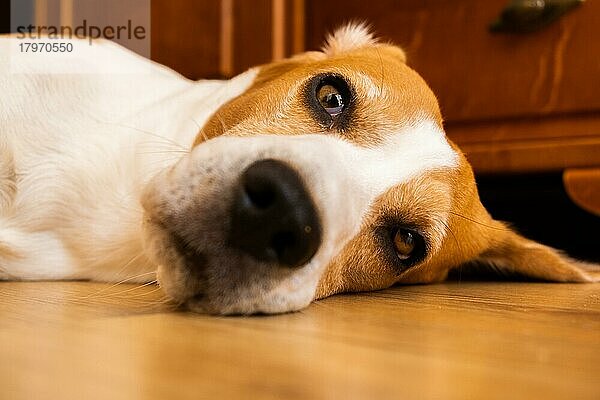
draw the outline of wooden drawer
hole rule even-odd
[[[600,1],[588,1],[541,31],[525,34],[493,34],[487,28],[499,15],[508,0],[461,0],[457,1],[439,0],[380,0],[367,4],[361,0],[345,0],[342,7],[338,3],[310,0],[306,2],[307,11],[306,28],[308,49],[318,47],[325,32],[346,21],[356,19],[369,21],[381,35],[404,47],[408,55],[409,64],[423,76],[438,96],[446,120],[452,122],[570,113],[586,113],[600,110]]]

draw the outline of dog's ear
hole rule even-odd
[[[440,261],[441,264],[455,265],[456,276],[460,271],[474,272],[477,276],[479,271],[495,272],[504,275],[519,275],[541,280],[560,282],[593,282],[600,281],[600,265],[593,264],[575,260],[552,248],[528,239],[522,236],[506,224],[493,218],[481,203],[472,169],[462,153],[455,144],[451,143],[459,156],[459,166],[453,179],[453,185],[458,189],[454,191],[453,206],[448,224],[452,233],[444,243],[447,250],[438,252],[451,257]],[[435,263],[431,268],[436,269]]]
[[[406,57],[403,50],[396,46],[385,44],[380,44],[378,40],[371,31],[370,27],[365,22],[351,22],[336,29],[333,33],[329,34],[322,48],[322,53],[329,57],[335,56],[341,54],[368,46],[384,46],[396,56],[404,62],[406,62]]]
[[[370,45],[376,44],[377,40],[371,32],[367,24],[362,22],[352,22],[338,28],[332,33],[328,35],[322,48],[322,52],[328,56],[332,56],[350,51]]]
[[[501,274],[512,275],[519,275],[547,281],[564,282],[600,282],[600,266],[572,259],[554,249],[523,237],[508,228],[497,233],[489,246],[472,261],[473,266],[485,266]]]

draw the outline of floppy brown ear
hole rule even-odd
[[[525,238],[510,230],[505,230],[498,239],[492,242],[491,246],[484,251],[473,261],[477,264],[484,264],[501,273],[516,274],[542,280],[560,282],[600,282],[600,265],[575,260],[566,256],[557,250]]]

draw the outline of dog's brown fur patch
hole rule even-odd
[[[419,75],[405,64],[403,53],[397,47],[389,45],[374,45],[328,57],[321,53],[310,52],[290,59],[259,67],[259,72],[252,86],[243,94],[221,107],[207,123],[197,136],[194,146],[207,139],[223,135],[264,134],[296,134],[319,133],[337,134],[362,146],[371,146],[382,141],[382,136],[396,132],[403,124],[408,125],[422,119],[434,120],[441,128],[442,120],[435,96]],[[350,129],[343,132],[332,132],[318,123],[312,116],[304,103],[302,92],[304,82],[321,73],[335,73],[345,76],[360,91]],[[364,91],[373,91],[373,97],[364,96]],[[361,87],[372,83],[372,87]]]

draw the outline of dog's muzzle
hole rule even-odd
[[[321,242],[321,227],[316,208],[301,179],[297,172],[283,162],[271,159],[257,161],[246,168],[238,182],[231,212],[231,225],[229,229],[229,245],[250,255],[259,261],[293,268],[305,265],[317,251]]]
[[[322,272],[354,226],[354,219],[340,220],[340,216],[354,212],[355,199],[361,199],[360,193],[348,200],[341,188],[350,186],[340,154],[323,145],[328,139],[315,136],[305,137],[282,137],[265,135],[251,137],[222,137],[213,139],[195,148],[191,154],[157,174],[148,184],[142,196],[142,203],[145,212],[144,243],[149,256],[156,262],[159,283],[168,296],[196,311],[222,314],[264,312],[269,313],[295,310],[306,306],[312,300]]]

